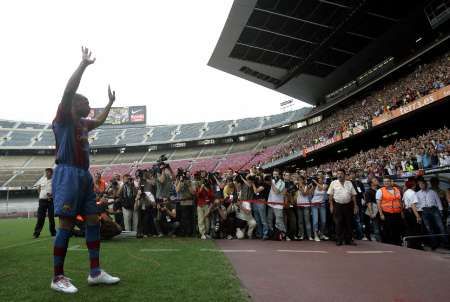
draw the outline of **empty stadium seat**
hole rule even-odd
[[[147,138],[146,142],[148,143],[163,142],[169,141],[172,137],[173,136],[173,132],[177,129],[177,126],[159,126],[153,128],[152,136],[148,138]]]
[[[229,127],[233,121],[227,120],[229,121],[216,121],[208,123],[207,128],[207,129],[203,134],[202,138],[213,137],[224,135],[228,133],[229,129]]]
[[[256,117],[254,118],[248,118],[237,120],[237,124],[232,130],[232,134],[236,134],[249,131],[251,130],[255,130],[260,129],[261,121],[261,117]]]
[[[20,147],[29,146],[32,142],[32,138],[37,136],[39,132],[33,131],[19,131],[15,130],[15,132],[14,130],[10,136],[12,138],[4,142],[2,146],[15,146]]]
[[[14,121],[10,121],[0,120],[0,128],[13,128],[16,123],[18,122]]]
[[[184,124],[180,126],[179,133],[175,136],[174,140],[181,140],[196,139],[200,136],[201,132],[200,132],[204,125],[204,123],[195,123],[193,124]]]

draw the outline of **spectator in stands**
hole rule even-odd
[[[39,204],[37,214],[37,222],[34,230],[33,237],[38,238],[39,237],[45,222],[45,218],[48,212],[49,230],[52,237],[56,235],[55,223],[54,218],[54,211],[52,191],[52,183],[53,169],[47,168],[45,171],[45,176],[39,180],[39,181],[36,185],[38,191],[39,197]]]
[[[446,231],[442,222],[441,213],[440,213],[443,209],[440,199],[438,195],[435,191],[429,189],[426,181],[422,177],[418,182],[420,190],[416,194],[418,201],[417,205],[420,211],[422,211],[422,220],[426,230],[428,234],[432,234],[439,235],[446,234]],[[432,249],[436,249],[439,244],[439,239],[433,236],[432,241]],[[448,243],[447,237],[443,237],[443,242]]]
[[[184,236],[192,236],[194,232],[195,223],[194,221],[195,217],[194,206],[194,202],[195,188],[192,182],[188,177],[184,171],[177,176],[175,185],[176,187],[176,191],[178,195],[178,199],[180,200],[180,211],[179,215],[180,219],[181,230]]]
[[[351,182],[346,179],[345,169],[339,169],[337,172],[337,179],[331,182],[328,191],[330,206],[330,210],[334,217],[336,236],[336,245],[340,246],[344,243],[350,245],[356,245],[352,239],[352,220],[354,214],[358,213],[358,207],[356,203],[356,192]]]
[[[272,176],[271,188],[268,199],[268,222],[269,228],[273,234],[279,235],[277,239],[281,239],[285,238],[286,230],[283,213],[284,201],[285,183],[280,177],[280,172],[278,169],[274,169]],[[275,219],[275,225],[276,229],[275,231],[274,224]],[[279,234],[276,234],[276,231],[279,231]]]
[[[123,177],[123,184],[119,191],[120,201],[122,208],[124,220],[125,230],[128,231],[136,231],[138,223],[138,213],[134,209],[135,200],[137,191],[133,183],[133,180],[129,174],[125,174]]]
[[[392,179],[388,176],[383,177],[383,187],[376,191],[376,195],[377,205],[379,210],[382,227],[382,241],[390,244],[401,245],[401,237],[403,229],[402,224],[403,224],[402,217],[402,199],[400,190],[394,185]]]
[[[310,199],[312,194],[313,187],[312,184],[307,184],[306,179],[301,175],[298,180],[298,189],[296,207],[297,205],[297,210],[298,238],[303,241],[306,237],[309,240],[313,240],[312,236],[311,225],[311,203]]]
[[[311,211],[312,213],[314,240],[317,241],[330,239],[325,235],[326,231],[326,218],[327,214],[326,211],[327,191],[328,187],[324,180],[323,174],[319,174],[317,179],[313,178],[312,179],[313,186],[311,190],[312,197],[311,200]],[[319,220],[320,222],[320,233],[319,230]]]

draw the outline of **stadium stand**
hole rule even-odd
[[[184,159],[188,159],[186,158],[193,159],[194,159],[198,157],[202,149],[200,148],[189,148],[185,149],[176,149],[169,159],[171,160]]]
[[[116,140],[119,135],[125,130],[122,129],[100,129],[96,131],[96,138],[91,144],[92,146],[115,145],[116,145]]]
[[[1,169],[0,172],[0,187],[2,187],[6,182],[7,181],[14,175],[14,172],[15,171],[6,169],[7,170]]]
[[[245,132],[250,130],[251,131],[259,130],[260,128],[261,123],[261,119],[260,117],[256,117],[254,118],[247,118],[239,120],[231,127],[233,127],[232,132],[232,134]]]
[[[31,123],[25,122],[21,122],[17,127],[17,129],[44,129],[49,125],[43,124]]]
[[[27,168],[43,168],[41,169],[49,168],[53,167],[55,163],[54,157],[52,156],[39,155],[37,156],[33,156],[30,160],[27,165]]]
[[[31,156],[7,155],[2,155],[4,156],[0,156],[0,167],[3,168],[19,168],[24,166],[31,158]]]
[[[5,141],[2,145],[3,146],[29,146],[32,142],[32,138],[35,137],[36,133],[35,131],[21,131],[15,130],[10,134],[9,139]]]
[[[125,153],[121,153],[114,162],[115,163],[119,164],[126,163],[132,163],[141,161],[143,159],[145,152],[134,152],[130,153],[126,152]]]
[[[232,124],[232,121],[215,121],[207,124],[207,129],[203,134],[202,138],[205,138],[222,136],[228,133],[230,129],[230,125]]]
[[[52,131],[43,131],[41,136],[38,137],[38,138],[32,146],[35,147],[45,147],[54,146],[55,144],[55,140],[54,135]]]
[[[142,127],[138,128],[127,128],[124,134],[120,137],[119,144],[124,145],[134,144],[138,144],[143,143],[146,138],[146,135],[149,133],[150,129],[146,127]]]
[[[18,123],[15,121],[10,121],[4,120],[0,120],[0,128],[12,128]]]
[[[201,130],[202,130],[205,124],[206,123],[196,123],[192,124],[187,124],[181,125],[177,133],[174,138],[175,141],[180,140],[194,139],[198,139],[201,134]]]
[[[31,169],[27,169],[25,170],[17,171],[17,172],[14,177],[8,182],[8,186],[11,187],[22,187],[29,188],[33,187],[36,182],[43,176],[43,171],[42,169],[36,170]]]
[[[152,136],[147,138],[146,143],[166,142],[171,140],[172,137],[174,133],[178,126],[172,126],[161,126],[153,127]]]

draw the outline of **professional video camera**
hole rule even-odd
[[[154,175],[159,174],[161,174],[162,170],[163,170],[170,167],[169,164],[168,164],[164,162],[168,160],[167,156],[164,154],[160,156],[156,164],[152,166],[151,170]]]
[[[287,181],[285,184],[285,187],[287,191],[287,193],[292,194],[296,192],[297,190],[298,192],[298,187],[294,184],[295,183],[291,181]]]
[[[178,168],[177,171],[176,178],[181,181],[185,181],[190,179],[187,176],[187,175],[186,171],[182,168]]]
[[[306,181],[307,185],[311,185],[318,181],[318,177],[316,176],[310,176],[312,177],[308,177]]]

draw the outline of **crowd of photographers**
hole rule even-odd
[[[187,171],[181,169],[174,171],[162,160],[150,169],[137,171],[134,175],[115,175],[107,185],[98,171],[95,176],[95,190],[98,195],[98,204],[102,211],[101,217],[106,226],[104,238],[109,238],[123,231],[136,231],[136,238],[172,236],[197,236],[203,239],[234,239],[311,240],[318,241],[332,239],[339,245],[345,244],[356,245],[354,239],[374,240],[401,245],[401,238],[406,235],[447,233],[446,224],[450,191],[443,192],[434,178],[430,189],[437,194],[428,193],[427,182],[423,179],[410,179],[404,188],[397,187],[389,176],[369,178],[369,186],[364,186],[357,172],[346,173],[343,169],[325,172],[317,171],[311,176],[306,171],[298,170],[294,172],[274,170],[272,174],[265,174],[256,166],[242,173],[229,170],[220,173],[211,173],[200,171],[192,175]],[[429,245],[434,248],[441,243],[448,244],[447,237],[437,237],[430,240]],[[424,241],[415,240],[407,243],[416,248],[422,248]]]

